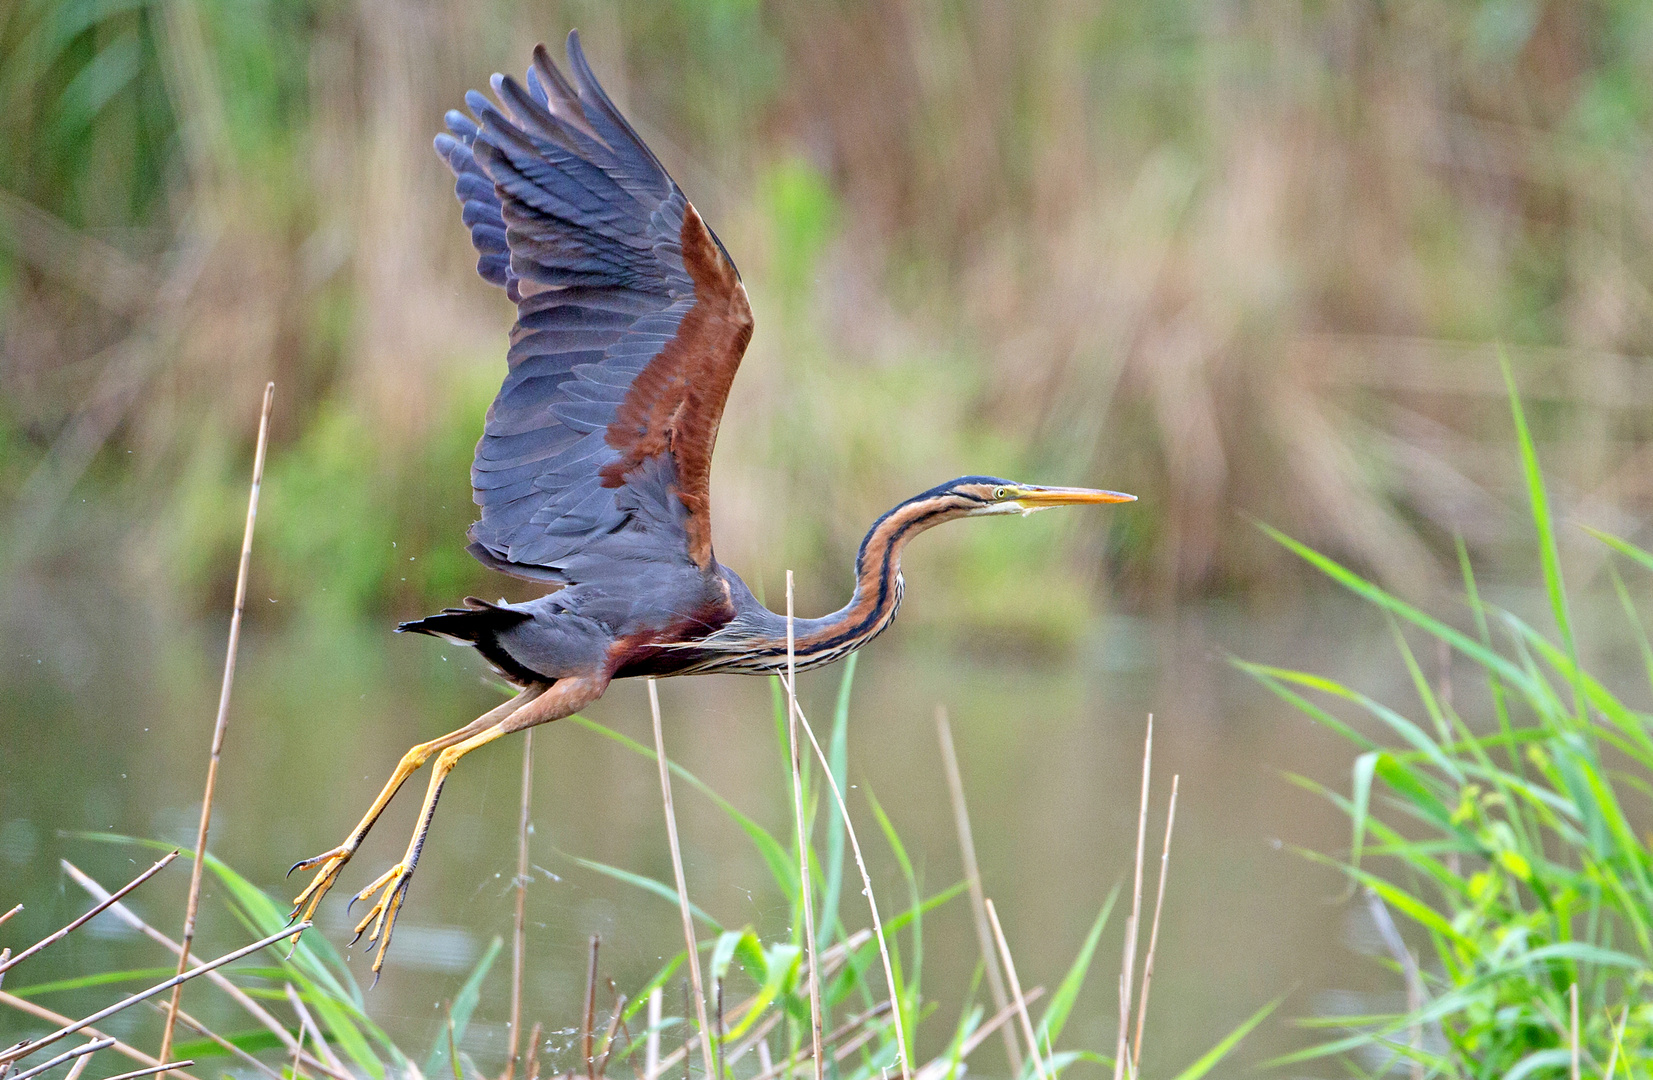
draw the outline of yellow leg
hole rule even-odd
[[[390,778],[364,816],[342,844],[318,855],[296,863],[287,873],[321,867],[316,876],[295,900],[290,919],[311,920],[322,899],[334,884],[344,866],[356,852],[373,825],[406,780],[433,755],[493,726],[542,694],[544,685],[530,688],[463,727],[431,741],[414,746],[403,756]]]
[[[599,697],[608,684],[607,678],[587,677],[562,679],[491,726],[442,749],[437,756],[418,823],[402,860],[357,894],[352,903],[379,892],[374,905],[356,927],[353,942],[372,926],[368,941],[378,946],[372,969],[376,978],[380,971],[395,922],[434,817],[435,808],[447,776],[464,755],[507,734],[565,717]]]

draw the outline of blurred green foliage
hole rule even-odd
[[[1632,0],[1411,0],[1402,4],[1108,5],[945,3],[897,15],[872,0],[820,5],[735,0],[397,5],[371,0],[212,4],[186,0],[18,0],[0,12],[0,453],[0,497],[21,496],[30,522],[48,521],[73,490],[139,489],[116,503],[168,546],[165,582],[198,601],[225,586],[236,448],[246,449],[258,385],[274,376],[281,388],[267,517],[269,572],[327,608],[412,609],[499,584],[457,560],[465,463],[498,362],[509,309],[474,278],[442,170],[425,146],[442,113],[493,69],[521,67],[529,43],[580,25],[601,74],[726,240],[747,278],[760,324],[720,447],[720,554],[761,582],[796,566],[806,599],[835,597],[863,526],[889,504],[950,474],[983,471],[1136,490],[1144,502],[1107,519],[927,540],[986,622],[1030,624],[1040,640],[1061,641],[1110,587],[1130,602],[1263,586],[1287,564],[1234,521],[1238,510],[1279,522],[1396,586],[1428,585],[1448,571],[1453,533],[1490,558],[1509,548],[1508,494],[1483,449],[1496,420],[1486,341],[1513,341],[1518,377],[1548,389],[1538,436],[1576,446],[1554,470],[1560,485],[1638,507],[1653,495],[1621,478],[1645,438],[1642,391],[1606,396],[1653,346],[1653,225],[1639,183],[1653,153],[1653,12]],[[96,414],[101,468],[38,472],[86,413]],[[914,606],[915,621],[956,626],[959,610],[945,600]]]

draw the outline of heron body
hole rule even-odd
[[[507,354],[508,374],[488,414],[472,468],[473,493],[482,514],[470,530],[470,552],[488,567],[553,588],[547,594],[519,605],[476,601],[398,627],[470,645],[521,694],[457,731],[411,749],[345,843],[294,866],[319,872],[295,901],[294,915],[310,916],[401,784],[434,755],[436,762],[418,827],[403,859],[357,896],[378,896],[357,929],[379,945],[373,968],[378,973],[447,774],[464,754],[505,734],[567,716],[600,696],[614,678],[715,673],[772,674],[788,665],[788,620],[762,605],[739,577],[715,559],[711,538],[709,483],[711,457],[724,403],[753,328],[745,288],[720,241],[602,90],[571,33],[567,79],[539,46],[525,82],[494,75],[495,103],[474,92],[466,96],[473,118],[451,111],[435,147],[451,168],[484,279],[504,289],[519,311]],[[1029,513],[1052,506],[1129,501],[1131,496],[1091,489],[1040,487],[988,476],[966,476],[938,486],[895,506],[874,523],[858,551],[852,599],[828,617],[793,620],[790,651],[800,670],[832,663],[870,641],[893,621],[903,596],[900,555],[913,536],[953,518]]]

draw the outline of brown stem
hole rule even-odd
[[[225,737],[249,573],[251,550],[266,454],[270,418],[273,404],[274,382],[268,382],[264,391],[236,588],[220,694],[211,745],[208,769],[191,873],[177,974],[182,976],[188,963],[196,927],[206,847],[219,765]],[[175,1021],[182,990],[181,980],[174,988],[162,1037],[158,1059],[164,1063],[170,1055]]]

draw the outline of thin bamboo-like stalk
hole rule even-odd
[[[1578,985],[1575,981],[1569,986],[1570,1013],[1571,1080],[1581,1080],[1581,1060],[1579,1030],[1579,1003]]]
[[[1119,1020],[1114,1073],[1114,1080],[1121,1080],[1126,1075],[1131,995],[1143,889],[1144,853],[1150,779],[1153,719],[1149,713],[1145,739],[1136,853],[1132,913],[1126,924],[1121,973],[1119,979]]]
[[[669,764],[663,741],[663,729],[656,680],[649,676],[647,683],[652,716],[657,761],[663,797],[669,847],[672,860],[686,947],[693,996],[699,1023],[700,1037],[706,1080],[716,1080],[710,1038],[710,1031],[692,916],[688,900],[671,790]]]
[[[75,1021],[52,1033],[18,1047],[0,1052],[0,1063],[19,1060],[61,1039],[187,981],[269,946],[294,932],[309,928],[310,923],[304,922],[228,953],[138,993],[80,1020]]]
[[[623,1013],[627,1000],[625,994],[620,994],[616,997],[608,1024],[602,1042],[602,1054],[596,1069],[596,1076],[605,1077],[613,1052],[614,1044],[622,1025]],[[614,985],[612,979],[609,979],[611,991]],[[628,1031],[627,1038],[629,1044],[630,1036]]]
[[[32,1001],[0,991],[0,1003],[46,1022],[63,1025],[75,1023],[70,1017],[45,1008]],[[134,1061],[147,1065],[158,1064],[155,1058],[129,1045],[117,1040],[110,1049]],[[89,1026],[82,1029],[86,1036],[96,1039],[108,1037],[104,1032]],[[11,1063],[0,1064],[0,1077],[9,1069]],[[189,1080],[186,1074],[179,1073],[180,1080]]]
[[[197,922],[202,876],[218,771],[225,737],[250,566],[250,557],[266,455],[270,417],[273,405],[274,383],[268,382],[263,396],[253,469],[220,695],[211,744],[207,775],[188,892],[177,975],[182,976],[188,964]],[[181,980],[174,988],[163,1031],[158,1059],[164,1063],[170,1055],[175,1022],[183,985]]]
[[[991,996],[996,1010],[1003,1011],[1009,1003],[986,914],[984,893],[962,779],[945,707],[939,703],[936,708],[936,720],[944,767],[947,778],[979,947]],[[1001,1030],[1011,1075],[1016,1078],[1021,1075],[1023,1064],[1013,1028],[1006,1024]]]
[[[57,931],[49,935],[10,959],[0,962],[0,975],[4,973],[31,956],[35,955],[61,940],[141,885],[172,862],[180,854],[177,849],[162,858],[123,887],[96,904],[92,908]]]
[[[821,975],[824,980],[835,973],[851,955],[873,937],[873,932],[863,927],[844,941],[829,947],[821,955]],[[758,1024],[737,1049],[735,1058],[750,1048],[751,1044],[769,1031],[782,1015],[777,1012]],[[660,1074],[674,1067],[688,1055],[684,1045],[661,1058],[656,1074]],[[753,995],[729,1010],[727,1016],[732,1021],[739,1020],[758,1000],[758,995]],[[804,730],[809,731],[806,718]]]
[[[314,1018],[291,983],[287,983],[285,987],[286,995],[301,1024],[301,1032],[306,1025],[309,1030],[311,1039],[320,1051],[322,1056],[331,1068],[338,1072],[347,1072],[346,1067],[329,1045]],[[299,1043],[302,1049],[302,1037]]]
[[[998,1030],[1011,1021],[1018,1018],[1018,1003],[1012,1001],[977,1028],[975,1032],[961,1044],[958,1053],[958,1061],[963,1062],[984,1042]],[[952,1055],[944,1053],[918,1069],[914,1080],[938,1080],[952,1071]],[[1043,986],[1035,986],[1023,994],[1023,1003],[1030,1004],[1040,999],[1044,993]]]
[[[245,1011],[279,1039],[288,1051],[297,1050],[297,1042],[286,1025],[220,972],[210,971],[205,977],[238,1004]],[[121,903],[114,903],[108,910],[129,925],[176,955],[181,952],[181,946],[148,923]],[[67,860],[61,860],[60,864],[66,873],[93,897],[100,900],[111,895],[101,885]],[[338,1080],[356,1080],[347,1073],[335,1073],[323,1062],[309,1057],[306,1063]],[[149,1063],[156,1060],[145,1055],[142,1060]]]
[[[811,1022],[812,1058],[815,1080],[823,1079],[822,1038],[823,1020],[817,964],[817,946],[809,865],[810,857],[803,798],[800,744],[797,736],[799,710],[797,706],[795,689],[794,574],[789,569],[786,576],[787,664],[788,727],[793,796],[798,847],[800,881],[806,951],[810,969],[808,988]]]
[[[595,1004],[600,939],[599,935],[593,934],[590,939],[588,971],[581,1030],[582,1039],[581,1043],[582,1055],[588,1080],[595,1080],[596,1075],[594,1046]]]
[[[58,1055],[34,1067],[11,1076],[9,1080],[25,1080],[71,1060],[113,1046],[117,1040],[111,1037],[104,1037]]]
[[[24,910],[24,904],[18,903],[12,909],[0,914],[0,925],[2,925],[20,912]]]
[[[503,1080],[513,1080],[519,1055],[521,1012],[525,954],[526,898],[529,864],[529,849],[528,842],[532,789],[532,746],[533,732],[531,728],[524,732],[517,865],[515,885],[516,901],[514,917],[510,1017],[510,1039],[507,1062]]]
[[[172,1063],[168,1065],[157,1065],[119,1074],[105,1079],[107,1080],[133,1080],[165,1071],[169,1071],[186,1067],[192,1066],[196,1063],[193,1059]]]
[[[859,1032],[870,1036],[876,1032],[862,1030],[891,1006],[887,1001],[848,1020],[832,1032],[823,1036],[823,1048],[835,1047],[844,1040]],[[797,1051],[781,1062],[771,1064],[754,1075],[750,1080],[773,1080],[782,1074],[790,1071],[803,1062],[810,1052],[810,1047],[801,1047]],[[863,1042],[855,1042],[850,1049],[858,1048]],[[836,1052],[833,1060],[843,1060]]]
[[[850,842],[852,853],[863,882],[863,891],[868,900],[874,935],[878,943],[892,1006],[899,1001],[891,960],[870,877],[846,803],[831,770],[827,757],[801,708],[797,705],[795,689],[791,682],[783,680],[791,707],[796,713],[800,725],[822,765],[824,774],[845,826],[846,835]],[[895,1006],[892,1016],[897,1042],[897,1061],[902,1078],[911,1076],[901,1009]]]
[[[66,1074],[65,1080],[80,1080],[80,1078],[89,1065],[91,1060],[91,1056],[83,1056],[75,1061],[68,1074]]]
[[[298,1080],[305,1075],[300,1068],[304,1051],[303,1050],[304,1041],[308,1031],[301,1021],[297,1037],[297,1044],[294,1049],[290,1070],[293,1080]]]
[[[1026,999],[1021,990],[1012,955],[992,901],[988,898],[984,903],[1010,985],[1010,989],[1023,1029],[1036,1075],[1042,1080],[1047,1080],[1047,1073],[1039,1049],[1036,1036],[1026,1004]]]
[[[207,1027],[198,1019],[182,1008],[178,1012],[178,1023],[212,1041],[228,1053],[273,1080],[284,1080],[280,1073],[229,1040]],[[167,1011],[166,1003],[154,1002],[152,1004],[163,1018]]]
[[[539,1059],[538,1052],[543,1028],[541,1022],[536,1022],[530,1033],[527,1046],[527,1053],[526,1074],[527,1080],[539,1080]]]
[[[1173,776],[1157,891],[1148,947],[1143,970],[1143,980],[1136,1018],[1136,1024],[1131,1057],[1131,1069],[1133,1074],[1139,1074],[1142,1043],[1146,1012],[1154,966],[1168,868],[1168,864],[1180,778],[1178,774]]]
[[[651,991],[647,1003],[647,1019],[648,1029],[645,1036],[645,1066],[642,1080],[655,1080],[660,1071],[660,1026],[662,1021],[663,989],[657,985]]]

